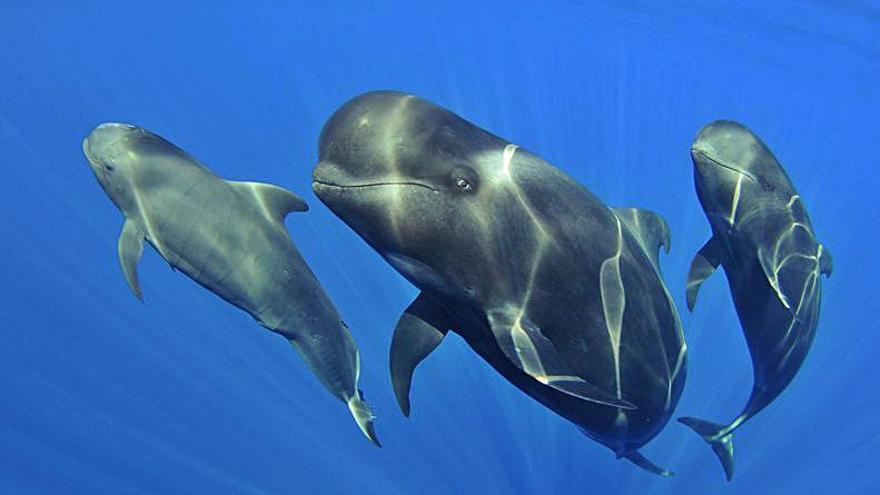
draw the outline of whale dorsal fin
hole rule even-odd
[[[518,311],[492,310],[488,312],[488,319],[497,343],[509,361],[522,371],[541,383],[561,392],[586,401],[629,410],[636,409],[636,406],[603,390],[579,376],[570,368],[553,344],[528,317]]]
[[[697,253],[692,261],[689,271],[686,283],[686,296],[688,309],[692,311],[694,307],[699,289],[702,283],[714,272],[721,260],[723,249],[716,237],[712,236]]]
[[[266,216],[271,220],[282,222],[288,213],[295,211],[308,211],[308,204],[301,198],[289,190],[268,183],[252,182],[226,181],[228,184],[243,194],[252,196]]]
[[[444,309],[434,300],[422,292],[407,308],[398,321],[391,344],[390,357],[390,368],[393,387],[400,409],[407,418],[410,413],[410,405],[409,394],[414,370],[442,341],[451,326],[450,320]]]
[[[637,208],[611,208],[614,213],[634,236],[654,266],[658,273],[660,272],[659,259],[659,248],[663,246],[664,250],[668,255],[671,246],[670,233],[668,226],[664,219],[656,213],[649,210]]]
[[[118,254],[119,262],[128,285],[136,297],[141,300],[143,299],[138,276],[137,265],[143,253],[143,248],[145,233],[133,220],[127,218],[124,223],[122,231],[118,240]]]

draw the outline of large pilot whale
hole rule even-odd
[[[307,210],[306,203],[290,191],[265,183],[228,181],[218,177],[188,154],[154,133],[126,124],[108,123],[96,127],[83,142],[83,151],[100,185],[125,217],[118,245],[118,257],[127,283],[138,299],[142,297],[137,270],[145,239],[171,265],[226,301],[250,314],[259,324],[289,340],[323,384],[333,395],[345,402],[362,432],[378,445],[373,426],[373,417],[357,385],[360,363],[356,344],[332,303],[292,242],[284,226],[284,218],[290,212]]]
[[[739,416],[725,426],[694,418],[679,418],[681,422],[691,427],[709,443],[721,462],[728,480],[734,475],[733,432],[770,403],[788,386],[803,363],[816,332],[821,298],[821,275],[831,275],[832,259],[827,249],[817,241],[803,202],[786,173],[768,148],[756,135],[740,124],[730,121],[716,121],[701,129],[691,149],[697,194],[711,226],[713,235],[693,259],[687,282],[687,300],[689,309],[693,309],[700,285],[719,265],[723,266],[752,359],[754,382],[750,398]]]
[[[410,415],[409,394],[413,370],[453,330],[514,386],[579,427],[586,435],[640,466],[660,475],[672,474],[644,458],[638,450],[665,426],[679,398],[685,378],[686,349],[678,316],[655,263],[659,246],[669,244],[667,224],[657,215],[646,210],[609,208],[565,173],[535,155],[476,126],[449,111],[415,96],[383,90],[358,96],[338,109],[323,127],[319,142],[319,161],[312,175],[317,197],[422,292],[399,319],[391,344],[390,362],[393,386],[403,413]]]

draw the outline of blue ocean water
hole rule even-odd
[[[875,151],[880,132],[880,5],[868,2],[670,2],[430,2],[159,2],[4,2],[0,9],[0,220],[0,493],[166,494],[221,493],[507,494],[572,493],[704,494],[877,493],[880,489],[876,452],[880,446],[877,310],[876,296],[880,175]],[[723,275],[708,279],[693,316],[684,307],[684,280],[690,259],[710,233],[694,191],[688,146],[701,126],[717,118],[737,119],[756,131],[775,152],[804,198],[819,238],[835,256],[835,273],[826,281],[819,333],[805,365],[786,393],[736,433],[737,476],[727,484],[715,457],[696,435],[674,421],[643,450],[648,457],[678,474],[662,479],[624,462],[503,380],[456,336],[451,335],[419,368],[414,379],[410,420],[400,415],[390,388],[387,353],[395,321],[417,292],[317,200],[309,188],[319,132],[326,118],[344,101],[372,89],[396,89],[419,94],[542,156],[576,178],[611,205],[645,207],[663,214],[672,229],[672,253],[662,259],[663,271],[682,315],[690,350],[689,375],[677,413],[727,421],[740,412],[752,384],[750,361]],[[329,396],[286,342],[180,274],[149,249],[140,267],[145,303],[131,297],[115,258],[122,217],[101,190],[82,156],[80,140],[99,122],[126,121],[163,134],[225,178],[274,182],[307,198],[312,211],[287,217],[290,233],[352,329],[361,351],[361,386],[377,413],[381,450],[364,440],[344,406]]]

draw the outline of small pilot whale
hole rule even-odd
[[[123,214],[125,220],[118,244],[118,256],[126,281],[137,298],[142,299],[137,270],[145,239],[172,266],[226,301],[248,313],[263,326],[289,340],[326,388],[335,396],[345,402],[362,432],[378,446],[372,414],[357,385],[360,370],[358,350],[349,330],[341,320],[336,309],[293,244],[284,226],[284,218],[291,211],[307,211],[306,202],[287,190],[270,184],[222,180],[185,152],[159,136],[146,130],[125,124],[107,123],[96,127],[83,142],[83,151],[100,185]]]
[[[668,229],[660,216],[646,210],[609,208],[572,178],[539,157],[480,128],[445,109],[409,94],[385,91],[364,94],[341,106],[325,124],[319,143],[319,162],[313,174],[313,188],[320,199],[421,292],[399,319],[391,344],[390,365],[394,389],[403,414],[410,414],[409,392],[414,368],[439,345],[449,330],[455,331],[500,374],[525,393],[579,427],[584,434],[646,470],[665,476],[672,474],[643,457],[638,449],[656,436],[669,419],[680,396],[685,377],[686,348],[676,310],[656,266],[659,246],[669,246]]]
[[[687,281],[687,301],[689,310],[693,310],[700,284],[721,264],[724,268],[752,359],[754,378],[753,388],[748,402],[738,417],[724,426],[687,416],[678,420],[693,429],[709,443],[721,462],[728,480],[734,475],[733,432],[770,403],[788,386],[803,363],[816,332],[821,298],[821,275],[831,275],[832,259],[827,249],[817,241],[803,202],[787,175],[769,149],[756,135],[740,124],[729,121],[717,121],[701,129],[691,149],[696,189],[714,234],[693,259]]]

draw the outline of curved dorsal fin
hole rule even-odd
[[[294,211],[308,211],[308,206],[304,200],[289,190],[268,183],[250,182],[227,181],[233,188],[239,191],[243,194],[252,196],[266,216],[270,219],[282,223],[287,214]]]
[[[613,213],[618,217],[637,240],[645,253],[651,261],[658,273],[660,272],[659,261],[659,248],[663,245],[665,253],[669,252],[671,243],[668,225],[657,213],[648,210],[637,208],[612,208]]]

